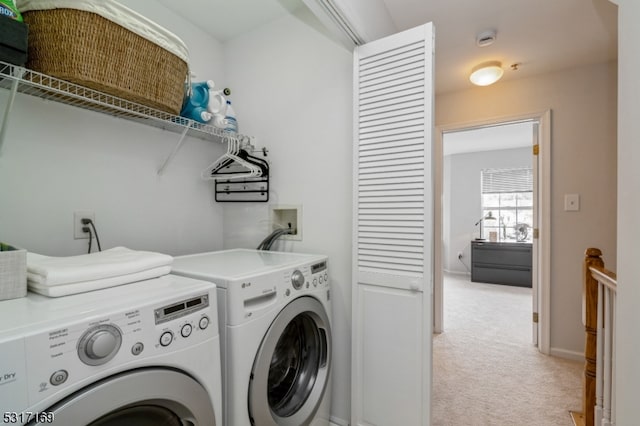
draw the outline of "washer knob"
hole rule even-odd
[[[185,324],[181,329],[181,336],[185,338],[190,336],[192,332],[192,326],[189,324]]]
[[[299,290],[304,285],[305,279],[304,275],[303,274],[300,270],[295,270],[292,274],[291,278],[291,282],[293,286],[296,290]]]
[[[68,378],[68,373],[66,370],[62,369],[57,371],[52,374],[49,381],[53,386],[57,386],[63,384]]]
[[[173,340],[173,333],[170,331],[166,331],[162,333],[162,334],[159,341],[161,345],[161,346],[165,347],[171,344]]]
[[[131,353],[135,356],[137,356],[141,354],[144,349],[144,345],[142,342],[138,342],[134,344],[131,349]]]
[[[207,316],[203,316],[199,321],[199,327],[201,330],[205,330],[208,326],[210,321],[208,317]]]
[[[110,324],[104,324],[92,328],[86,331],[79,340],[78,347],[78,355],[81,361],[87,365],[96,366],[104,364],[113,358],[117,354],[122,342],[122,334],[117,326]]]

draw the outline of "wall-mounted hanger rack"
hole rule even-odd
[[[220,202],[267,202],[269,198],[269,164],[265,158],[267,154],[266,147],[258,150],[253,147],[249,138],[237,138],[230,136],[227,152],[201,173],[204,180],[215,180],[215,201]],[[255,152],[262,152],[262,158],[251,154]]]
[[[226,180],[228,181],[216,181],[215,186],[215,202],[269,202],[269,176],[256,178],[247,178],[236,181]]]

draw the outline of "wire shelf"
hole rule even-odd
[[[17,92],[32,96],[102,113],[159,128],[175,133],[181,134],[185,132],[189,136],[201,139],[221,142],[229,134],[223,130],[210,125],[199,123],[189,119],[171,114],[113,96],[18,66],[0,61],[0,88],[10,89],[14,82],[18,82]],[[233,134],[237,137],[242,137],[242,135]]]

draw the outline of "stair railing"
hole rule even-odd
[[[585,426],[615,426],[615,342],[616,326],[615,322],[617,283],[616,274],[605,269],[601,251],[596,248],[590,248],[585,251],[584,272],[583,303],[583,319],[586,334],[583,403],[583,409]]]

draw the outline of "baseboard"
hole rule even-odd
[[[557,348],[550,348],[549,354],[560,358],[572,360],[577,361],[585,361],[584,353],[582,352],[571,351],[563,349]]]
[[[330,426],[349,426],[349,422],[345,420],[337,418],[332,416],[331,418],[330,416]]]

